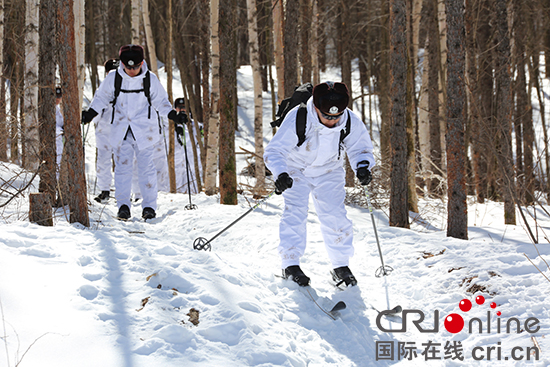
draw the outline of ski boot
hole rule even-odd
[[[110,191],[102,191],[98,196],[94,198],[94,200],[100,203],[104,201],[104,200],[108,200],[110,196]]]
[[[283,272],[283,278],[285,279],[289,279],[297,283],[298,285],[303,286],[308,286],[310,282],[310,278],[306,276],[298,265],[293,265],[295,266],[290,266],[284,269]]]
[[[357,283],[357,281],[350,270],[348,266],[344,266],[332,270],[331,273],[333,279],[336,283],[337,287],[344,283],[348,286],[350,285],[354,287]]]
[[[142,217],[144,220],[151,219],[155,218],[156,216],[155,210],[149,207],[147,207],[143,209],[142,213]]]
[[[122,205],[119,209],[118,213],[117,218],[123,220],[127,220],[131,217],[131,213],[129,207],[126,205]]]

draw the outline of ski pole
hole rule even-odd
[[[195,240],[192,247],[196,250],[200,250],[211,251],[211,247],[210,243],[219,236],[239,221],[243,218],[262,204],[266,202],[276,191],[272,191],[271,193],[252,207],[246,212],[226,227],[209,240],[205,239],[207,238],[200,237]]]
[[[386,276],[390,274],[394,269],[390,266],[384,264],[380,243],[377,230],[375,223],[375,219],[372,206],[370,201],[370,197],[367,186],[365,184],[364,188],[368,206],[368,209],[370,213],[375,235],[376,240],[381,261],[382,265],[375,273],[376,277]]]
[[[191,199],[190,179],[189,172],[189,164],[187,150],[186,144],[185,125],[183,127],[183,136],[184,152],[186,164],[187,184],[188,186],[189,204],[185,206],[185,209],[190,210],[198,209],[196,205],[192,204]]]

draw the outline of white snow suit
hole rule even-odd
[[[154,145],[160,140],[160,131],[159,114],[165,116],[171,111],[172,107],[166,92],[155,74],[150,73],[150,89],[151,107],[143,90],[143,81],[148,68],[144,60],[139,76],[131,77],[126,74],[122,62],[116,72],[122,76],[121,91],[114,107],[114,119],[111,126],[111,136],[110,141],[115,158],[115,195],[118,207],[125,205],[130,206],[130,200],[133,160],[134,154],[136,158],[139,176],[138,180],[142,197],[142,208],[150,207],[156,210],[157,206],[157,181],[155,165],[153,161]],[[90,105],[95,111],[101,111],[109,106],[114,99],[115,81],[116,73],[109,73],[98,89]]]
[[[101,111],[94,119],[97,152],[96,165],[97,184],[99,191],[110,191],[110,187],[112,182],[112,150],[110,141],[112,110],[111,104],[109,106]]]
[[[355,171],[358,163],[365,160],[369,162],[369,170],[375,165],[372,142],[364,124],[358,116],[349,109],[345,111],[337,125],[332,128],[327,127],[320,122],[313,103],[313,97],[307,103],[306,141],[299,147],[296,130],[296,118],[298,106],[288,113],[277,132],[265,149],[264,158],[266,165],[276,177],[286,171],[293,180],[293,186],[283,192],[285,205],[280,224],[280,242],[278,250],[282,261],[282,268],[300,264],[300,257],[304,254],[306,246],[306,227],[310,192],[319,218],[326,250],[333,267],[349,266],[349,258],[354,254],[352,222],[347,218],[344,202],[345,196],[345,172],[343,167],[344,157],[347,152],[351,166]],[[345,128],[348,116],[351,118],[350,133],[343,141],[344,150],[340,152],[339,143],[341,130]]]

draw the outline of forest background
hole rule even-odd
[[[238,130],[236,69],[241,65],[252,65],[254,78],[255,116],[255,184],[250,189],[257,198],[270,193],[262,160],[264,139],[262,135],[262,91],[271,91],[273,119],[277,104],[303,82],[319,83],[319,74],[328,66],[340,66],[342,81],[351,86],[352,62],[359,63],[361,94],[351,95],[350,108],[359,103],[362,117],[371,130],[373,121],[380,121],[379,164],[375,170],[374,193],[388,196],[390,225],[409,228],[409,211],[418,212],[418,195],[446,199],[448,207],[447,235],[467,239],[467,195],[474,195],[480,204],[487,199],[504,202],[506,224],[515,224],[519,213],[534,242],[538,240],[527,223],[524,207],[545,204],[549,192],[550,165],[543,84],[550,55],[550,0],[359,0],[355,1],[201,0],[98,0],[1,0],[0,5],[1,70],[0,97],[0,160],[18,164],[40,177],[41,202],[70,206],[70,221],[89,225],[80,115],[84,99],[82,90],[87,69],[94,92],[99,83],[98,66],[118,54],[119,46],[130,43],[145,45],[147,62],[153,73],[166,72],[168,97],[173,101],[172,79],[173,67],[180,71],[183,91],[194,119],[205,123],[204,143],[199,140],[204,176],[204,192],[208,195],[220,194],[220,204],[237,205],[237,184],[235,134]],[[60,180],[55,177],[55,130],[54,89],[58,84],[64,89],[65,146]],[[172,154],[175,141],[170,141],[171,190],[175,190]],[[347,186],[355,185],[353,172],[348,164]],[[537,110],[532,107],[532,99],[538,100]],[[536,135],[534,120],[542,131]],[[33,198],[29,215],[33,219]]]

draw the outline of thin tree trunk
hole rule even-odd
[[[446,142],[448,199],[447,236],[462,239],[468,239],[467,216],[465,155],[465,108],[466,104],[465,85],[464,14],[464,4],[453,0],[446,0],[448,34],[447,41],[447,105],[446,109],[447,117],[447,129]]]
[[[216,187],[217,171],[218,171],[219,133],[220,121],[219,121],[220,77],[220,56],[219,33],[219,0],[211,0],[211,33],[212,55],[212,109],[208,125],[209,129],[208,134],[206,154],[205,191],[206,195],[215,195],[217,191]]]
[[[131,6],[131,43],[140,45],[140,16],[141,12],[142,0],[131,0],[130,4]]]
[[[56,137],[55,96],[55,72],[56,68],[55,61],[56,33],[55,35],[56,0],[42,0],[40,3],[40,29],[39,58],[39,101],[38,105],[39,129],[42,165],[40,171],[40,176],[39,191],[48,195],[50,202],[50,209],[56,198],[56,145],[55,141]]]
[[[392,104],[391,109],[392,118],[391,137],[391,144],[392,156],[390,208],[390,226],[409,228],[408,212],[407,167],[406,109],[407,42],[406,37],[406,7],[405,0],[390,0],[390,37],[391,51],[390,55],[391,61],[390,65],[392,83],[390,92]]]
[[[284,21],[282,0],[272,0],[273,4],[273,43],[275,64],[276,68],[277,86],[277,103],[280,103],[285,97],[285,81],[284,76],[285,64],[283,43],[284,41],[283,33],[284,25]]]
[[[78,222],[89,228],[89,222],[87,202],[87,192],[84,161],[82,139],[80,127],[80,107],[76,98],[66,98],[63,111],[64,119],[64,134],[65,138],[64,149],[68,159],[68,184],[71,192],[66,192],[64,197],[68,199],[70,211],[70,216],[69,220],[71,223]],[[67,96],[78,96],[78,87],[76,53],[73,0],[57,0],[57,17],[58,21],[57,38],[59,49],[59,70],[61,81],[61,85]]]
[[[149,0],[142,0],[142,10],[143,22],[147,43],[147,49],[149,57],[149,61],[148,66],[151,71],[152,72],[158,75],[158,71],[157,56],[156,52],[154,39],[149,14]],[[170,32],[172,27],[172,17],[167,17],[168,27]],[[168,34],[168,45],[172,42],[171,36]],[[172,8],[171,0],[168,0],[168,8]],[[171,63],[171,50],[170,52],[170,58],[166,60],[166,63]],[[171,9],[169,12],[171,13]]]
[[[220,3],[219,10],[219,26],[220,72],[220,136],[219,143],[220,203],[227,205],[238,205],[237,191],[236,168],[235,143],[236,112],[237,104],[236,86],[237,58],[237,41],[235,35],[236,24],[237,20],[236,11],[236,0],[225,0]]]
[[[25,71],[24,120],[25,123],[23,133],[23,166],[28,169],[33,171],[37,169],[40,161],[40,146],[38,120],[38,54],[39,36],[38,32],[39,24],[39,2],[36,0],[27,0],[26,12],[25,53]]]
[[[320,83],[320,75],[318,54],[319,46],[319,34],[318,36],[319,28],[318,3],[318,0],[312,0],[312,25],[311,32],[310,51],[312,63],[312,82],[314,86]]]
[[[264,152],[263,141],[263,104],[262,91],[261,68],[259,56],[259,48],[257,22],[257,13],[255,0],[247,0],[248,20],[248,27],[250,51],[250,61],[252,66],[254,89],[254,123],[255,151],[256,155],[255,160],[255,174],[256,182],[253,195],[257,198],[263,195],[265,191],[265,165],[262,157]]]
[[[285,7],[284,15],[285,13],[284,34],[284,87],[285,85],[284,94],[286,96],[291,96],[295,88],[298,84],[298,39],[297,35],[299,34],[298,28],[299,18],[299,1],[287,1]]]
[[[514,196],[516,195],[516,190],[514,170],[514,162],[512,156],[511,128],[512,108],[510,61],[510,40],[508,31],[507,16],[507,0],[496,0],[496,30],[497,44],[496,49],[497,55],[495,77],[497,87],[496,96],[498,103],[497,110],[497,116],[499,143],[497,150],[497,158],[504,182],[501,184],[504,201],[504,212],[505,224],[516,224]]]
[[[4,0],[0,0],[0,71],[0,161],[5,161],[6,163],[8,159],[7,152],[8,128],[6,110],[6,103],[5,70],[6,70],[4,60],[4,40],[5,36],[4,27],[5,21]]]
[[[172,0],[168,0],[167,12],[166,14],[168,35],[167,36],[167,44],[166,51],[165,68],[168,76],[167,87],[168,98],[172,103],[174,100],[173,96],[172,83],[173,76],[172,69],[172,60],[173,40],[173,36],[172,32],[173,28]],[[170,193],[177,193],[177,188],[175,166],[175,122],[170,120],[168,124],[168,158],[167,156],[168,163],[169,183]],[[152,39],[152,31],[149,24],[146,23],[146,32],[147,34],[147,25]],[[144,22],[146,22],[145,17],[149,18],[144,13]],[[148,2],[148,0],[144,0],[144,3]]]

